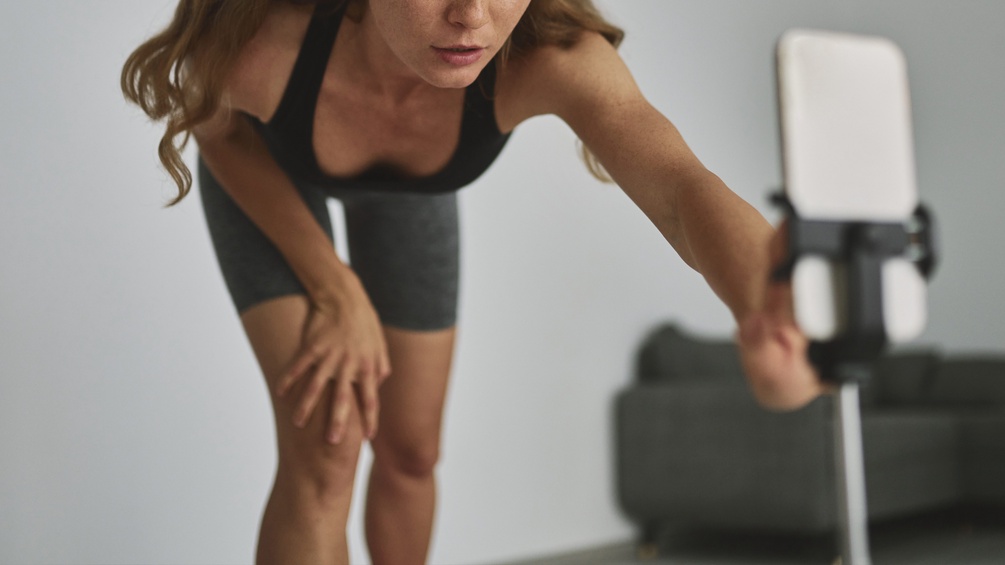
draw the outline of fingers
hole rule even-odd
[[[333,444],[340,443],[345,435],[353,403],[358,403],[363,423],[366,439],[373,439],[377,432],[379,421],[379,398],[378,389],[380,382],[378,369],[372,365],[358,364],[347,357],[339,371],[335,386],[336,390],[331,411],[327,440]]]
[[[308,383],[304,389],[292,417],[293,424],[299,428],[305,428],[311,416],[317,408],[330,381],[334,381],[335,391],[330,412],[326,440],[334,445],[340,443],[346,434],[353,403],[359,403],[366,437],[371,440],[377,432],[379,417],[379,400],[378,389],[382,375],[386,376],[389,371],[388,363],[384,362],[382,367],[376,364],[368,366],[359,364],[352,357],[341,354],[333,354],[325,357],[318,363]]]
[[[378,359],[377,364],[377,372],[376,374],[378,386],[384,382],[391,374],[392,370],[389,358],[385,347]]]
[[[379,423],[379,400],[378,389],[391,373],[391,367],[386,344],[383,334],[380,334],[380,349],[372,365],[368,366],[361,376],[358,386],[358,399],[363,417],[366,435],[369,440],[375,439]]]
[[[332,444],[340,443],[345,434],[354,398],[353,389],[353,383],[357,370],[357,366],[353,359],[347,358],[340,369],[340,374],[336,381],[327,439]]]
[[[313,348],[305,348],[278,381],[276,392],[277,396],[282,397],[286,394],[293,385],[297,383],[321,355]]]
[[[357,383],[356,391],[363,418],[364,429],[367,439],[372,440],[375,436],[377,431],[379,419],[379,398],[377,390],[378,384],[377,374],[372,372]]]
[[[372,439],[376,433],[379,419],[379,401],[378,388],[391,371],[385,338],[376,323],[376,317],[349,320],[344,323],[334,323],[317,310],[308,321],[302,350],[287,370],[276,382],[276,395],[283,398],[298,382],[303,384],[291,419],[296,427],[305,428],[326,392],[329,381],[334,381],[334,389],[325,434],[326,441],[336,445],[346,437],[353,409],[357,404],[366,436]]]
[[[337,368],[341,357],[340,353],[325,356],[318,365],[310,381],[301,396],[299,404],[293,415],[293,424],[301,429],[305,427],[321,398],[331,377]]]

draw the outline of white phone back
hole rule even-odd
[[[796,30],[787,32],[778,42],[777,61],[785,191],[797,214],[804,219],[825,220],[906,222],[918,205],[910,99],[905,57],[899,48],[888,39],[822,31]],[[840,305],[842,291],[837,266],[820,257],[804,256],[796,264],[792,279],[797,323],[811,339],[828,340],[840,335],[844,328]],[[883,313],[888,337],[894,342],[908,341],[921,333],[926,321],[926,285],[923,277],[906,258],[887,260],[883,266]]]

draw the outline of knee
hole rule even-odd
[[[438,441],[395,442],[382,442],[377,439],[374,443],[374,464],[379,465],[386,470],[401,475],[414,478],[425,478],[432,475],[439,460],[440,454]]]
[[[306,446],[297,446],[280,452],[280,474],[289,478],[298,498],[310,505],[322,509],[341,508],[350,502],[362,439],[361,434],[348,434],[339,445],[332,445],[319,439]]]

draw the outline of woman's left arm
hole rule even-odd
[[[758,400],[767,407],[785,409],[804,405],[822,392],[822,387],[805,359],[806,341],[796,327],[791,314],[790,293],[786,285],[769,283],[770,266],[785,246],[759,212],[733,192],[698,160],[673,124],[646,100],[614,48],[597,34],[587,34],[572,48],[544,47],[518,64],[500,94],[509,118],[515,122],[532,115],[554,114],[563,119],[589,148],[619,186],[639,206],[686,263],[701,274],[718,297],[727,305],[740,325],[738,340],[751,387]]]

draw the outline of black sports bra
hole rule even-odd
[[[460,136],[457,148],[445,167],[432,175],[421,177],[404,176],[389,166],[376,166],[355,177],[339,177],[328,175],[320,169],[313,146],[314,115],[321,84],[345,9],[330,10],[320,2],[311,19],[285,91],[276,112],[267,124],[252,116],[246,115],[262,136],[277,162],[291,178],[321,187],[366,189],[393,192],[441,193],[455,191],[474,181],[493,163],[508,140],[510,134],[501,134],[495,120],[493,96],[496,76],[495,61],[490,62],[476,81],[466,88]]]

